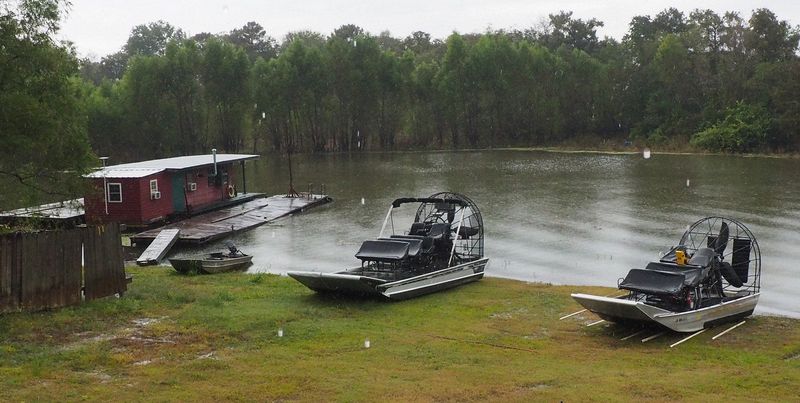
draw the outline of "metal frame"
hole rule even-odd
[[[484,227],[481,213],[476,204],[469,198],[461,194],[452,192],[440,192],[430,196],[430,198],[453,199],[457,199],[464,202],[466,206],[456,206],[456,214],[460,212],[461,216],[460,223],[453,241],[454,245],[450,258],[456,257],[456,263],[464,262],[479,259],[484,256]],[[433,211],[428,209],[432,207],[435,211],[435,206],[425,203],[419,207],[415,216],[415,222],[423,222]],[[461,227],[477,228],[479,232],[474,235],[467,237],[461,237]]]
[[[717,235],[723,222],[727,223],[730,233],[728,245],[721,255],[721,260],[730,262],[735,252],[733,245],[734,239],[746,239],[750,241],[750,253],[747,262],[750,267],[746,283],[740,288],[733,287],[722,277],[723,291],[743,291],[751,294],[760,293],[761,261],[761,253],[757,240],[747,226],[735,219],[718,216],[712,216],[701,219],[689,226],[680,239],[680,244],[686,247],[688,251],[695,252],[698,248],[706,247],[709,237]]]

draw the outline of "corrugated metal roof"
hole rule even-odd
[[[109,166],[86,175],[84,177],[97,178],[139,178],[144,177],[167,170],[173,171],[213,165],[213,154],[207,154],[205,155],[198,155],[177,157],[153,160],[131,163]],[[256,159],[260,155],[240,154],[217,154],[217,164],[226,163],[252,159]]]

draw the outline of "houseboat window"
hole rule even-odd
[[[152,194],[158,192],[158,184],[157,180],[153,179],[155,180],[150,180],[150,193]]]
[[[107,193],[108,202],[117,203],[122,202],[122,187],[121,183],[108,183],[107,186],[108,186]]]

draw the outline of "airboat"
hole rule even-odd
[[[465,196],[457,193],[441,192],[425,198],[400,198],[393,201],[386,216],[377,239],[364,241],[355,255],[361,262],[361,266],[334,273],[306,272],[287,272],[290,276],[316,292],[383,296],[395,300],[407,299],[476,281],[483,277],[488,258],[483,256],[484,248],[484,232],[482,216],[474,202]],[[410,217],[409,205],[417,206],[410,226],[396,226],[395,215],[403,211]]]
[[[618,288],[627,294],[617,297],[606,297],[583,294],[572,294],[573,298],[585,308],[608,321],[620,323],[636,322],[649,324],[654,323],[678,332],[694,332],[752,315],[760,295],[761,256],[757,240],[746,226],[735,219],[720,217],[708,217],[695,222],[685,231],[679,243],[657,261],[650,262],[642,269],[631,269],[625,278],[619,280]]]

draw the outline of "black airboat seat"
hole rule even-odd
[[[419,222],[414,222],[411,227],[410,232],[409,230],[409,235],[420,236],[424,236],[427,232],[425,228],[425,223]]]
[[[408,236],[423,236],[430,237],[434,239],[440,239],[447,236],[449,234],[451,226],[447,223],[430,223],[416,222],[412,224]]]
[[[677,295],[685,287],[693,288],[699,285],[707,274],[709,268],[690,265],[678,265],[673,263],[655,262],[651,262],[643,269],[632,269],[619,285],[619,288],[642,293],[665,295]]]
[[[434,239],[440,239],[446,236],[449,232],[450,228],[450,224],[442,223],[436,223],[431,225],[431,227],[427,235]]]
[[[430,237],[418,235],[391,235],[389,239],[394,240],[418,240],[420,243],[419,251],[424,254],[426,253],[430,253],[434,246],[434,239]],[[410,251],[408,255],[413,255]]]
[[[678,273],[684,276],[684,285],[691,287],[697,286],[703,279],[709,270],[704,267],[700,267],[689,265],[681,265],[657,262],[651,262],[646,266],[644,270],[651,271],[655,271],[671,273]]]
[[[632,269],[619,285],[619,288],[642,293],[664,295],[678,295],[683,288],[685,279],[684,274],[642,269]]]
[[[394,262],[401,261],[407,258],[409,254],[409,242],[389,240],[368,240],[363,242],[359,250],[354,256],[363,261]]]
[[[408,257],[417,257],[421,252],[424,253],[423,247],[424,239],[412,238],[397,238],[395,235],[390,238],[380,238],[377,240],[386,241],[403,242],[408,244]]]

